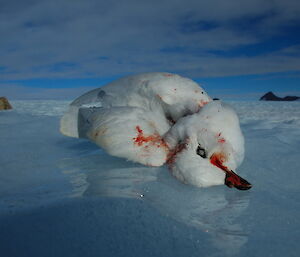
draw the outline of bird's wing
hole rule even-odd
[[[131,107],[113,107],[111,108],[98,108],[91,112],[80,108],[79,115],[80,119],[79,128],[80,134],[86,133],[87,137],[105,150],[110,154],[114,156],[125,158],[132,161],[151,166],[162,166],[166,161],[168,153],[168,148],[157,129],[157,118],[151,113],[141,108]]]
[[[68,109],[63,116],[60,121],[60,129],[61,133],[67,136],[74,137],[79,138],[77,137],[82,137],[82,133],[80,136],[80,131],[78,130],[80,121],[78,120],[80,116],[79,114],[79,110],[86,109],[90,111],[93,110],[88,108],[101,107],[102,105],[103,100],[109,100],[110,96],[101,88],[97,88],[86,93],[74,100],[70,105]]]

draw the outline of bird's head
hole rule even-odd
[[[170,167],[173,175],[183,182],[201,187],[224,184],[230,187],[235,187],[242,190],[248,189],[252,186],[248,182],[240,177],[234,172],[242,162],[244,157],[244,138],[240,128],[238,117],[231,107],[219,101],[215,101],[207,104],[197,113],[181,118],[170,130],[165,136],[165,140],[171,149],[168,161]]]

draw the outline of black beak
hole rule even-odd
[[[224,184],[231,188],[234,187],[240,190],[249,190],[252,186],[248,181],[242,178],[235,173],[231,170],[227,170],[226,173],[225,182]]]

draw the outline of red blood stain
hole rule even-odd
[[[163,74],[163,76],[167,77],[171,77],[175,75],[173,74]]]
[[[218,138],[218,143],[224,143],[227,141],[222,137],[221,136],[221,132],[216,136],[220,138]]]
[[[172,167],[172,166],[175,162],[178,152],[179,154],[182,150],[186,149],[187,144],[185,143],[180,143],[182,144],[178,144],[175,148],[176,149],[171,150],[168,154],[167,159],[167,164],[170,166],[168,167]]]
[[[225,185],[226,185],[231,188],[232,187],[234,187],[240,190],[247,190],[251,188],[252,186],[248,181],[242,178],[235,173],[231,170],[227,169],[229,168],[222,164],[225,160],[225,158],[224,154],[220,153],[216,153],[211,156],[210,161],[211,163],[224,171],[226,175],[225,180]]]
[[[216,153],[211,156],[210,161],[212,164],[225,171],[225,172],[229,170],[228,169],[227,167],[223,165],[223,163],[226,159],[225,155],[221,153]]]
[[[141,133],[142,135],[143,131],[139,126],[136,126],[136,129],[140,135]]]
[[[155,146],[158,148],[162,147],[167,148],[167,145],[161,137],[157,134],[148,135],[144,135],[144,133],[140,126],[136,126],[136,128],[135,128],[138,133],[137,137],[135,137],[133,138],[134,144],[138,146],[142,146],[146,148],[150,147],[148,146],[151,145]]]
[[[210,102],[202,100],[201,100],[200,101],[198,104],[201,108],[202,107]]]
[[[172,117],[167,117],[167,119],[172,125],[176,123],[175,120],[172,119]]]
[[[219,141],[217,142],[221,143],[225,143],[226,142],[224,138],[221,138],[217,140]]]
[[[158,94],[155,95],[161,100],[163,100],[163,98]]]

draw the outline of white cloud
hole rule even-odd
[[[122,1],[98,1],[94,0],[80,1],[55,0],[51,1],[42,0],[38,1],[5,1],[1,3],[0,18],[0,67],[8,67],[0,73],[3,79],[23,79],[35,77],[66,77],[109,76],[117,74],[157,70],[167,70],[193,76],[223,76],[294,70],[299,70],[299,60],[292,55],[287,55],[283,51],[271,54],[254,57],[239,56],[232,58],[226,58],[218,55],[208,54],[212,50],[228,50],[238,46],[257,43],[280,32],[283,24],[290,24],[300,21],[299,13],[300,7],[299,1],[262,0],[230,0],[226,1],[220,0],[202,1],[196,0],[178,1],[140,1],[134,0]],[[245,32],[229,25],[234,21],[238,22],[242,18],[262,17],[254,31]],[[212,22],[218,25],[208,30],[201,30],[190,33],[184,33],[180,30],[185,22],[197,24],[199,21]],[[183,47],[187,52],[164,53],[159,50],[170,47]],[[74,63],[75,66],[56,69],[56,64],[64,62]],[[109,58],[98,58],[102,56]]]

